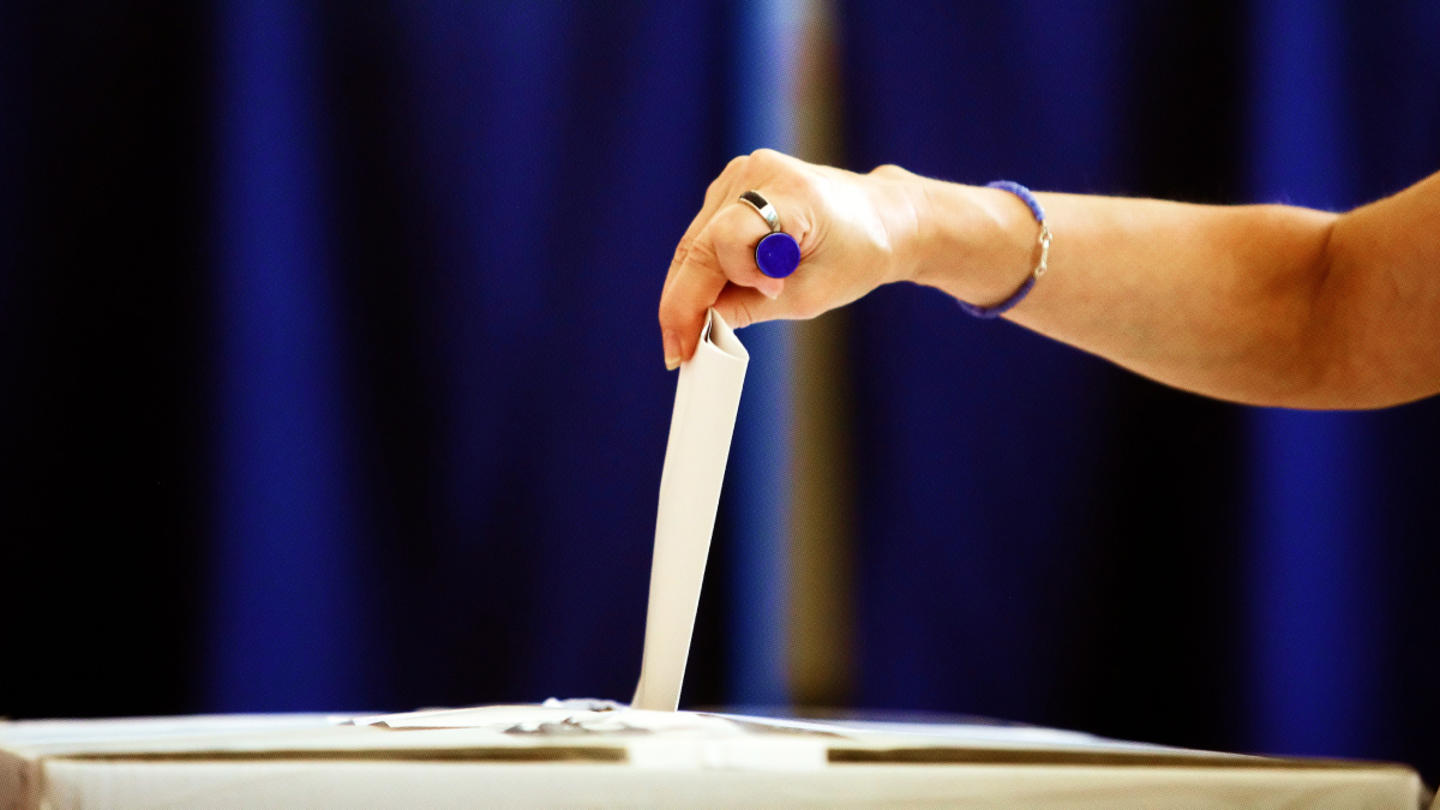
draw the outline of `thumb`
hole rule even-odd
[[[787,312],[786,304],[782,300],[769,297],[757,289],[741,286],[732,283],[727,285],[713,305],[718,314],[733,328],[739,329],[757,323],[791,317]]]

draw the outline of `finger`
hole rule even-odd
[[[702,233],[708,249],[713,250],[726,276],[732,283],[756,289],[772,298],[776,298],[784,287],[784,279],[770,277],[761,272],[756,262],[755,251],[759,242],[770,233],[768,225],[754,210],[744,203],[737,202],[721,209]]]
[[[659,318],[667,368],[672,369],[691,357],[698,339],[705,311],[716,299],[728,281],[703,232],[692,244],[681,266],[662,293],[659,309]]]
[[[689,225],[679,241],[668,270],[662,289],[662,294],[669,286],[695,239],[725,202],[738,196],[738,192],[730,192],[736,183],[736,179],[742,172],[748,156],[732,158],[725,168],[707,188],[701,209]]]
[[[696,345],[706,309],[715,303],[728,282],[760,290],[772,298],[778,296],[785,281],[764,276],[754,264],[753,247],[769,230],[764,221],[740,202],[720,210],[692,243],[681,266],[662,294],[659,313],[668,368],[690,358]]]
[[[698,236],[709,223],[720,206],[721,202],[717,195],[707,194],[706,200],[700,211],[687,228],[678,243],[667,272],[662,289],[662,298],[689,252],[695,240]]]
[[[731,284],[725,287],[714,304],[715,311],[733,328],[739,329],[756,323],[792,317],[783,300],[772,299],[754,289]]]

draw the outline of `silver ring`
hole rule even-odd
[[[758,192],[754,190],[748,190],[739,196],[739,200],[745,203],[757,212],[765,221],[771,233],[778,233],[781,229],[780,220],[775,207]]]

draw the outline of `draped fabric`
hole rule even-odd
[[[862,449],[859,633],[862,704],[984,713],[1137,737],[1247,750],[1397,758],[1436,768],[1437,667],[1435,572],[1440,561],[1439,478],[1433,470],[1440,405],[1433,400],[1377,413],[1304,413],[1211,403],[1140,379],[1010,326],[971,322],[940,294],[887,288],[856,306],[854,340]],[[1230,203],[1278,200],[1339,211],[1391,193],[1440,168],[1440,17],[1433,4],[1341,2],[904,4],[851,0],[842,4],[851,164],[894,162],[923,173],[971,182],[1010,177],[1036,188]]]
[[[357,19],[237,2],[220,25],[220,177],[236,190],[217,211],[222,235],[240,240],[216,304],[225,339],[242,342],[224,367],[257,396],[220,395],[220,474],[257,476],[220,484],[216,549],[207,574],[216,586],[207,685],[222,708],[369,705],[378,702],[532,700],[551,694],[625,695],[636,674],[654,504],[673,381],[656,359],[654,302],[674,240],[724,157],[725,18],[718,7],[662,4],[615,14],[599,7],[517,4],[501,13],[470,3],[382,7]],[[294,317],[290,329],[266,331],[263,316]],[[245,360],[265,357],[273,339],[287,344],[260,369]],[[277,517],[297,523],[282,530],[249,522]],[[246,257],[247,248],[280,255]]]
[[[797,58],[799,18],[816,7],[789,3],[298,3],[228,0],[209,6],[7,7],[0,15],[0,547],[7,664],[0,667],[0,714],[21,717],[212,711],[392,709],[590,694],[626,698],[637,674],[656,492],[675,380],[662,369],[655,303],[674,245],[728,157],[761,146],[790,147],[804,122],[786,114],[798,73],[825,63]],[[1440,402],[1352,415],[1249,409],[1175,392],[1007,324],[972,322],[939,293],[897,285],[850,307],[844,390],[853,391],[854,502],[835,505],[854,524],[854,611],[851,707],[983,714],[1181,745],[1399,759],[1438,775],[1434,572],[1440,557]],[[1440,15],[1430,3],[1248,2],[897,3],[837,1],[844,165],[862,170],[884,161],[967,183],[1007,177],[1037,188],[1229,203],[1278,200],[1339,210],[1390,193],[1440,168]],[[794,331],[772,324],[741,333],[753,356],[687,682],[685,703],[787,703],[787,578],[806,561],[786,556],[793,427]]]
[[[2,713],[17,715],[415,707],[591,694],[626,698],[637,676],[657,486],[675,381],[663,368],[655,304],[676,241],[734,148],[728,125],[736,20],[725,4],[637,4],[618,10],[583,4],[331,4],[234,1],[176,16],[168,9],[12,12],[7,60],[24,69],[5,75],[7,136],[18,139],[20,182],[3,190],[18,261],[5,271],[5,466],[22,484],[5,503],[8,615],[71,616],[31,620],[11,641],[37,662],[20,673],[5,666]],[[722,701],[724,615],[708,605],[691,700]]]

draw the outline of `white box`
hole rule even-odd
[[[693,727],[591,731],[581,728],[545,732],[501,727],[399,728],[339,724],[343,718],[302,715],[0,722],[0,810],[130,810],[138,808],[289,808],[660,807],[936,807],[1125,810],[1129,808],[1309,808],[1417,810],[1427,797],[1414,770],[1393,764],[1249,757],[1109,741],[1082,734],[1023,727],[829,722],[793,724],[686,712],[670,717],[695,720]]]

